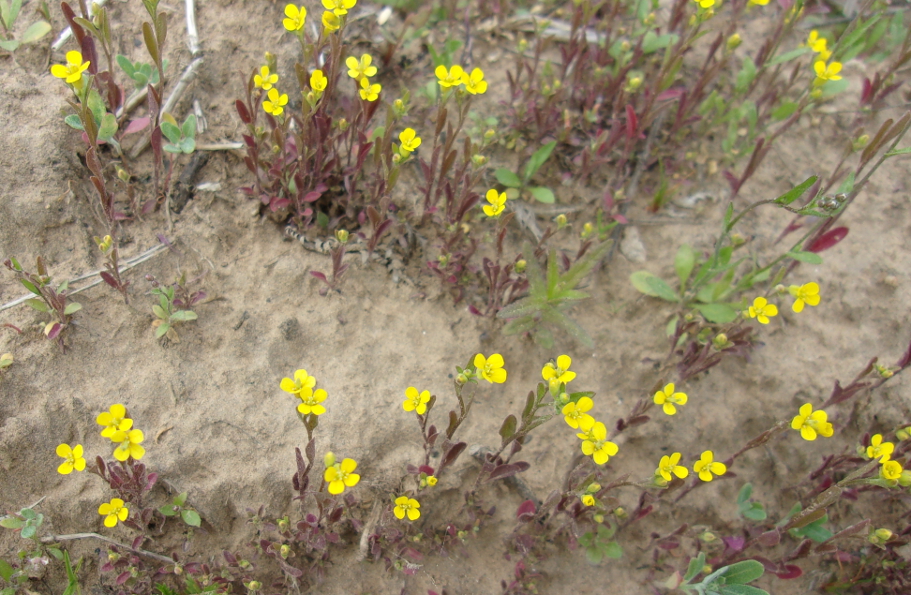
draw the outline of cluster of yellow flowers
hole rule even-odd
[[[878,459],[880,463],[880,478],[887,481],[891,485],[899,484],[905,487],[911,485],[911,470],[905,470],[901,462],[891,458],[895,448],[894,443],[888,442],[883,442],[883,436],[880,434],[872,435],[870,445],[864,450],[867,458],[874,459]]]
[[[297,407],[298,412],[304,415],[314,415],[318,416],[326,412],[326,408],[321,403],[327,398],[327,392],[323,389],[314,389],[316,382],[315,377],[309,375],[305,369],[299,369],[294,372],[294,378],[283,378],[280,384],[280,388],[284,391],[298,397],[302,401]]]
[[[359,87],[359,92],[361,99],[372,102],[377,100],[382,89],[381,85],[370,82],[370,77],[375,76],[377,72],[377,67],[372,64],[372,57],[368,54],[363,54],[359,60],[351,55],[347,58],[345,63],[348,68],[348,75],[358,83]]]
[[[473,95],[484,94],[486,92],[488,84],[484,79],[484,72],[479,68],[475,68],[469,73],[464,70],[460,65],[454,65],[448,70],[444,65],[436,66],[435,73],[439,84],[443,89],[458,88],[464,84],[465,91]]]
[[[819,286],[816,282],[810,282],[800,286],[794,285],[790,285],[786,290],[795,300],[792,306],[792,310],[796,313],[801,313],[806,305],[816,306],[820,303]],[[756,319],[762,324],[768,324],[771,317],[778,316],[778,309],[776,305],[771,303],[764,297],[759,296],[755,298],[751,306],[744,313],[747,317]],[[778,292],[784,292],[785,288],[779,285]]]
[[[813,64],[814,71],[816,75],[813,86],[818,87],[828,81],[836,81],[843,78],[838,74],[842,68],[842,64],[836,61],[827,65],[827,61],[831,56],[832,52],[827,49],[827,41],[825,37],[820,37],[817,30],[812,30],[808,37],[806,45],[816,54]]]

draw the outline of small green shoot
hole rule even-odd
[[[175,291],[173,287],[167,286],[160,286],[152,289],[152,294],[158,296],[159,304],[152,306],[153,312],[158,319],[152,322],[156,338],[166,336],[170,341],[179,342],[179,337],[174,328],[174,323],[196,320],[198,315],[190,310],[180,309],[175,303]]]
[[[746,483],[741,489],[737,497],[738,512],[742,516],[747,519],[754,521],[762,521],[766,519],[767,515],[762,504],[758,502],[754,502],[750,500],[752,493],[752,484]]]
[[[183,492],[174,498],[171,504],[161,506],[158,510],[161,514],[167,517],[171,517],[179,515],[182,520],[188,525],[194,527],[199,527],[201,523],[201,518],[197,511],[191,508],[184,507],[188,494],[187,492]]]
[[[621,547],[613,537],[616,532],[616,528],[612,523],[610,527],[602,524],[597,527],[597,532],[586,532],[579,538],[579,542],[585,550],[586,559],[592,564],[596,565],[601,563],[604,558],[608,558],[617,560],[622,557],[623,551]]]
[[[551,189],[539,186],[529,186],[530,181],[549,158],[556,145],[556,141],[551,141],[537,150],[525,165],[524,173],[521,177],[517,174],[505,168],[500,168],[495,171],[495,176],[499,183],[507,187],[507,196],[512,199],[516,198],[526,191],[537,200],[542,203],[553,204],[555,200],[555,195]]]
[[[0,26],[3,30],[0,36],[0,49],[13,53],[20,45],[34,43],[40,40],[51,31],[51,25],[43,20],[36,21],[27,27],[18,40],[13,37],[13,29],[22,9],[22,0],[0,0]]]
[[[133,63],[125,55],[117,55],[116,60],[122,71],[132,80],[137,91],[140,91],[150,84],[157,85],[160,77],[158,70],[154,65],[138,62]],[[165,59],[163,62],[164,69],[167,70],[169,61]]]
[[[176,121],[171,114],[167,114],[162,115],[161,131],[169,142],[163,145],[164,150],[171,153],[177,153],[192,154],[195,150],[196,145],[195,138],[197,123],[196,116],[191,114],[186,118],[182,125],[178,126]]]

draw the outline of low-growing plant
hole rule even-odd
[[[187,286],[186,274],[182,274],[172,285],[162,285],[150,275],[146,275],[152,286],[151,294],[158,298],[158,304],[152,305],[152,311],[157,319],[152,322],[156,338],[166,337],[173,342],[179,342],[179,337],[174,327],[178,323],[196,320],[198,317],[191,307],[206,297],[205,291],[195,291],[191,293]]]
[[[36,263],[36,273],[25,271],[15,258],[11,258],[4,261],[4,265],[13,272],[21,284],[29,291],[37,297],[28,299],[26,303],[35,310],[52,315],[55,319],[46,324],[43,330],[48,339],[56,340],[62,351],[66,350],[63,334],[71,324],[73,315],[82,308],[81,304],[68,300],[69,285],[67,281],[60,283],[55,289],[52,285],[52,279],[49,275],[46,266],[42,257],[38,257]]]
[[[49,18],[47,8],[42,1],[40,11],[45,20],[37,20],[31,23],[17,39],[14,35],[15,24],[21,14],[22,0],[0,0],[0,27],[2,27],[2,36],[0,36],[0,49],[12,53],[22,45],[34,43],[40,40],[48,34],[52,28],[48,22]]]

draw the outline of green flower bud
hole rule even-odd
[[[523,259],[519,259],[515,264],[515,271],[520,274],[524,272],[527,266],[527,261]]]
[[[332,467],[336,461],[335,453],[329,452],[324,456],[324,464],[326,468]]]
[[[728,50],[733,50],[737,48],[742,42],[741,36],[737,33],[733,33],[728,39],[727,42],[727,46]]]
[[[342,229],[340,229],[335,232],[336,239],[341,243],[344,244],[348,242],[349,238],[349,231]]]

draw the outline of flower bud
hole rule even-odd
[[[708,575],[712,573],[714,568],[710,565],[707,564],[702,567],[702,573],[706,575]]]
[[[428,486],[435,486],[438,482],[438,478],[433,475],[429,475],[426,479],[426,482]]]
[[[558,229],[560,229],[564,228],[567,224],[567,218],[565,214],[559,214],[555,219],[556,224],[557,222]]]
[[[640,87],[642,83],[642,78],[637,76],[630,78],[625,88],[626,91],[631,93],[637,91]]]
[[[906,440],[911,438],[911,426],[907,426],[909,427],[901,428],[896,431],[896,437],[899,441]]]
[[[852,141],[852,146],[854,151],[859,151],[866,147],[868,143],[870,138],[868,134],[865,134]]]
[[[349,236],[349,231],[342,229],[340,229],[335,232],[336,239],[341,243],[344,244],[348,242]]]
[[[590,222],[586,222],[583,227],[581,234],[580,234],[582,239],[586,239],[591,236],[594,230],[594,225]]]
[[[116,174],[118,178],[125,183],[128,183],[130,180],[130,175],[126,170],[119,166],[115,166],[116,168]]]
[[[488,160],[486,156],[480,154],[476,154],[472,156],[472,162],[474,166],[479,167],[486,165]]]
[[[262,586],[261,582],[253,580],[247,583],[244,583],[245,587],[251,592],[255,592],[260,590]]]
[[[720,351],[729,347],[733,344],[728,341],[727,335],[723,333],[718,333],[712,340],[713,347],[717,350]]]
[[[527,48],[528,47],[528,43],[526,39],[522,38],[523,39],[520,39],[517,45],[517,49],[519,53],[523,53]]]
[[[326,468],[332,467],[336,461],[335,453],[329,452],[324,456],[324,464]]]
[[[717,536],[709,531],[704,531],[698,538],[705,543],[711,543],[717,541]]]
[[[628,514],[623,507],[616,507],[613,512],[616,517],[621,520],[626,520],[624,519],[628,518]]]
[[[180,564],[175,564],[173,571],[174,575],[181,575],[183,572],[183,568]]]
[[[459,374],[456,378],[456,383],[461,386],[462,385],[466,384],[468,381],[468,377],[466,374],[462,373],[463,374]]]
[[[893,534],[889,529],[883,528],[879,528],[874,531],[874,534],[876,537],[884,542],[889,540]]]
[[[527,261],[523,259],[519,259],[515,264],[515,271],[520,274],[524,272],[527,266]]]
[[[347,119],[343,118],[342,118],[338,120],[338,126],[339,130],[343,132],[347,130],[349,126]]]
[[[621,44],[621,49],[623,52],[627,52],[631,49],[631,45],[629,41],[624,40]]]
[[[108,561],[112,563],[116,563],[121,558],[120,554],[109,550],[108,555]]]
[[[287,544],[283,544],[280,548],[280,554],[282,558],[286,560],[290,555],[291,553],[291,547]]]
[[[393,154],[392,159],[393,163],[397,164],[401,162],[402,161],[402,157],[400,153],[397,153]]]
[[[881,378],[885,379],[889,379],[894,375],[894,371],[885,366],[879,364],[875,364],[874,367],[875,371],[879,374]]]
[[[587,487],[587,491],[590,493],[595,493],[601,490],[601,485],[595,482],[596,483],[592,483]]]
[[[398,98],[393,101],[393,111],[397,117],[402,117],[407,114],[407,106],[403,100]]]
[[[495,130],[491,128],[492,129],[487,129],[484,133],[484,139],[489,141],[491,139],[495,136],[496,132]]]
[[[742,41],[741,36],[737,33],[733,33],[727,40],[727,49],[732,51],[741,45]]]
[[[596,514],[592,517],[595,522],[600,524],[604,522],[604,516],[601,514]]]

